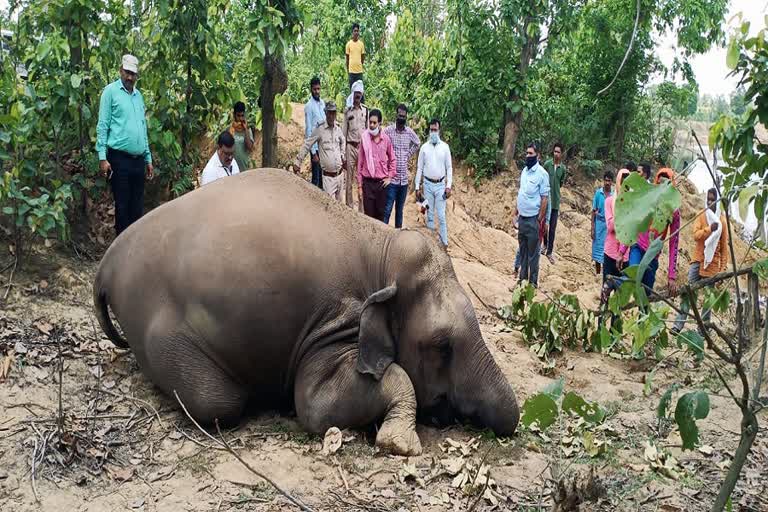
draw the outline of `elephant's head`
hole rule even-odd
[[[482,337],[473,306],[458,282],[449,258],[435,243],[419,232],[407,230],[397,232],[387,250],[384,273],[390,284],[372,295],[364,306],[360,324],[360,351],[357,370],[380,379],[389,364],[395,361],[407,372],[415,388],[420,416],[444,424],[457,419],[463,419],[492,429],[498,435],[513,435],[519,420],[519,411],[514,392],[490,353]]]

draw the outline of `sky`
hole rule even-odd
[[[738,80],[734,77],[726,78],[728,71],[725,63],[726,55],[726,48],[712,48],[709,52],[692,58],[691,63],[701,94],[729,96],[736,86]],[[764,17],[768,12],[768,0],[731,0],[728,14],[723,22],[726,26],[733,16],[739,12],[743,13],[745,20],[752,20],[752,25],[749,31],[753,34],[765,26]],[[670,68],[677,52],[675,34],[667,34],[659,40],[658,55],[662,62]],[[0,0],[0,9],[4,10],[8,8],[8,0]],[[655,77],[653,81],[660,82],[664,77]]]
[[[714,96],[721,95],[728,97],[735,88],[738,82],[736,77],[727,78],[729,71],[726,65],[726,48],[713,48],[707,53],[693,57],[690,62],[698,83],[700,93]],[[765,26],[764,16],[768,13],[768,0],[731,0],[729,12],[724,21],[727,34],[729,31],[728,22],[741,11],[744,20],[751,21],[750,34],[754,35]],[[667,34],[660,42],[658,49],[658,57],[667,67],[671,66],[677,51],[675,34]],[[736,20],[731,23],[737,25]]]

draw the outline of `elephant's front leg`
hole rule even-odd
[[[330,347],[308,357],[300,364],[295,383],[295,405],[299,420],[306,429],[314,433],[323,434],[329,427],[348,428],[358,428],[366,426],[383,418],[383,422],[377,434],[376,445],[385,451],[401,455],[417,455],[421,453],[421,444],[415,429],[417,406],[414,388],[406,372],[396,364],[390,364],[379,381],[370,375],[358,373],[355,366],[357,355],[357,348],[336,348]]]

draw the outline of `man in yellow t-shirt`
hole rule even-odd
[[[354,23],[352,27],[352,39],[346,43],[346,63],[349,76],[349,87],[351,88],[353,83],[358,80],[363,80],[363,68],[365,57],[365,47],[363,41],[359,39],[360,33],[360,27],[358,23]]]

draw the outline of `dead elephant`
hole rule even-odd
[[[169,396],[176,390],[193,417],[201,422],[238,422],[248,402],[270,399],[294,407],[301,424],[310,432],[322,434],[328,427],[359,428],[383,420],[375,443],[382,448],[398,454],[419,454],[422,448],[414,427],[417,415],[446,422],[462,419],[493,429],[498,435],[513,435],[520,416],[514,392],[486,347],[472,304],[458,282],[449,259],[433,240],[416,230],[395,230],[347,208],[292,174],[272,169],[261,169],[217,181],[153,210],[118,237],[103,257],[94,282],[94,299],[100,326],[115,344],[132,349],[143,372]],[[109,306],[126,336],[123,340],[109,318]]]

